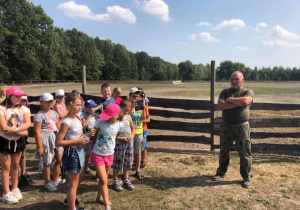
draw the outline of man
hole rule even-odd
[[[251,172],[252,159],[251,154],[250,129],[248,119],[249,121],[249,110],[250,106],[253,101],[253,97],[254,95],[252,90],[243,88],[244,78],[242,73],[236,70],[231,76],[231,88],[223,90],[220,94],[218,102],[218,107],[222,110],[222,114],[223,122],[220,129],[220,144],[219,167],[217,170],[216,174],[212,179],[216,181],[224,177],[229,165],[230,155],[230,149],[233,144],[234,140],[237,146],[240,159],[240,173],[243,179],[242,186],[248,188],[252,184],[251,177],[252,177]]]

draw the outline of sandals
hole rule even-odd
[[[140,180],[143,180],[144,178],[144,176],[141,171],[137,171],[135,174],[135,177]]]

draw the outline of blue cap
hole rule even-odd
[[[97,106],[97,104],[92,100],[88,100],[84,103],[84,107],[93,108]]]

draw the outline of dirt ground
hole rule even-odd
[[[145,178],[142,182],[133,177],[134,171],[130,172],[131,180],[135,187],[133,191],[116,192],[111,188],[112,182],[112,172],[109,176],[109,194],[113,209],[240,209],[300,209],[300,152],[296,154],[262,153],[253,153],[253,185],[247,189],[241,187],[241,178],[239,174],[239,158],[237,152],[232,151],[230,167],[226,177],[220,181],[215,182],[210,179],[215,173],[218,163],[218,149],[211,151],[209,145],[200,143],[175,142],[169,139],[166,141],[153,141],[149,142],[147,166],[143,171]],[[30,138],[26,156],[27,157],[28,173],[36,181],[33,185],[26,187],[20,187],[24,200],[15,205],[11,206],[0,203],[0,209],[66,209],[62,203],[66,195],[67,183],[59,186],[56,192],[49,192],[43,189],[43,182],[41,173],[38,169],[38,162],[34,159],[35,146],[34,139]],[[200,99],[208,99],[209,93],[206,83],[200,84],[194,84],[189,85],[183,84],[178,86],[158,85],[142,85],[149,97],[178,97],[178,93],[192,99],[195,94]],[[85,203],[85,209],[105,209],[101,205],[96,203],[97,184],[94,177],[88,175],[78,190],[78,198]],[[39,95],[43,92],[52,92],[58,88],[65,88],[66,92],[75,89],[80,90],[80,83],[66,86],[53,85],[37,87],[26,86],[22,88],[27,94]],[[195,136],[200,138],[209,138],[208,134],[178,131],[174,127],[173,131],[149,129],[149,135],[188,136]],[[300,134],[298,138],[276,138],[252,139],[253,144],[263,143],[288,144],[300,144]],[[268,117],[273,114],[277,116],[294,117],[299,115],[299,110],[284,112],[259,112],[251,113],[251,117],[256,118]],[[257,128],[250,131],[255,132],[283,132],[294,133],[299,132],[299,128]],[[265,84],[256,85],[262,93],[256,101],[273,102],[276,96],[272,95],[267,97],[268,93],[265,89]],[[282,103],[300,103],[300,97],[295,98],[283,90],[279,95],[286,94],[286,98],[277,100]],[[90,85],[87,93],[100,95],[99,90],[99,85]],[[115,83],[112,87],[120,85],[127,93],[132,84],[122,85]],[[228,84],[224,83],[216,87],[220,90]],[[169,118],[166,120],[181,120],[190,122],[186,119]],[[275,82],[272,87],[269,83],[267,88],[279,86]],[[220,143],[217,135],[214,143]],[[153,115],[153,119],[161,119],[158,117]],[[198,122],[207,122],[206,118]],[[220,112],[215,115],[221,116]]]

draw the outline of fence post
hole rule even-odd
[[[215,61],[211,61],[211,89],[210,106],[210,112],[211,116],[210,118],[211,132],[210,136],[211,140],[211,150],[214,150],[214,136],[215,132],[214,125],[214,109],[215,100],[214,96],[215,90],[215,75],[216,77],[215,70]]]
[[[85,95],[86,93],[86,67],[84,66],[82,66],[82,94]]]

